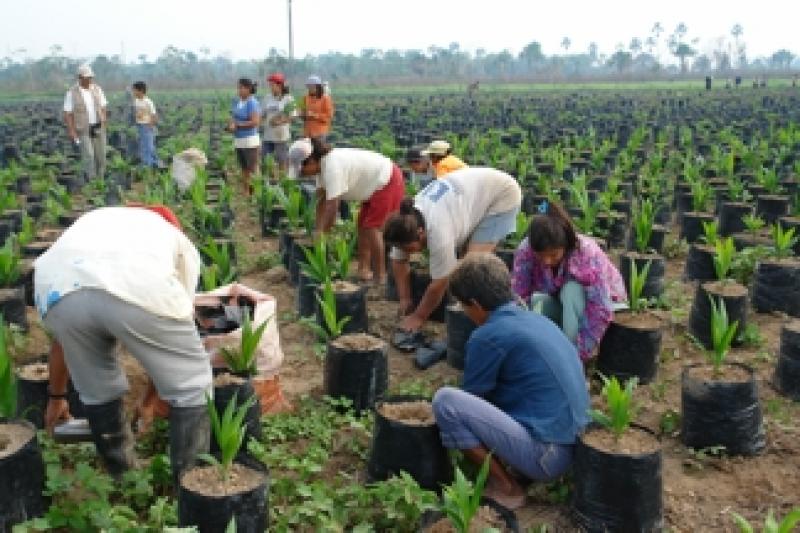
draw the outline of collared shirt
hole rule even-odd
[[[41,318],[67,294],[82,288],[100,289],[159,316],[181,320],[191,320],[193,316],[193,299],[198,280],[201,262],[197,250],[185,235],[158,214],[143,208],[109,207],[94,210],[83,215],[43,254],[34,262],[35,292],[35,304]]]
[[[522,241],[515,254],[512,278],[512,285],[515,293],[527,301],[534,292],[555,295],[567,281],[576,281],[586,289],[586,305],[576,342],[581,359],[586,360],[590,358],[613,318],[613,304],[627,301],[627,295],[623,280],[618,270],[594,240],[583,235],[578,235],[578,247],[562,261],[556,272],[539,262],[529,245],[527,238]]]
[[[474,330],[466,346],[465,367],[462,388],[467,392],[484,398],[524,426],[534,438],[549,443],[572,444],[588,422],[589,399],[582,365],[573,346],[555,324],[545,317],[523,309],[514,303],[508,303],[491,312],[486,323]]]

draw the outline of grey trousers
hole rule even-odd
[[[128,381],[119,361],[118,344],[124,346],[142,365],[152,380],[160,396],[172,406],[187,407],[204,405],[206,394],[212,395],[212,374],[209,359],[193,322],[160,317],[101,290],[86,288],[67,294],[50,309],[44,319],[45,326],[63,347],[66,363],[74,385],[82,401],[88,405],[102,404],[122,397],[128,390]]]
[[[106,161],[106,132],[105,128],[101,128],[93,139],[88,132],[79,134],[82,167],[88,180],[105,177]]]

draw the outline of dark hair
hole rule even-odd
[[[322,98],[324,94],[324,88],[322,84],[317,84],[313,86],[314,88],[314,93],[313,93],[316,98]]]
[[[141,81],[137,81],[132,84],[132,88],[135,90],[139,91],[146,94],[147,90],[147,87],[145,82]]]
[[[427,158],[422,154],[422,148],[415,146],[417,147],[412,147],[407,150],[405,158],[406,162],[410,163],[413,162],[418,162],[423,161]]]
[[[454,298],[464,304],[470,304],[473,300],[485,310],[490,312],[495,310],[499,307],[515,300],[515,296],[511,288],[511,278],[507,267],[501,259],[492,253],[469,253],[451,274],[449,280],[449,289]]]
[[[306,160],[311,159],[316,161],[320,161],[323,157],[329,154],[333,148],[333,146],[325,142],[322,138],[318,137],[312,137],[310,139],[312,146],[312,152]]]
[[[289,85],[284,82],[280,84],[281,88],[281,94],[285,96],[285,95],[290,94],[290,90]]]
[[[577,248],[577,234],[569,216],[560,205],[545,199],[537,208],[538,212],[532,219],[529,226],[528,235],[529,245],[533,251],[538,252],[558,248],[563,248],[567,254]]]
[[[392,214],[385,223],[383,233],[384,241],[388,244],[396,246],[403,246],[419,241],[418,233],[420,229],[425,229],[425,222],[424,217],[420,211],[414,206],[414,198],[407,197],[402,200],[399,211]]]
[[[249,90],[250,94],[252,95],[256,94],[257,90],[257,83],[252,80],[253,79],[247,78],[240,78],[238,81],[238,85],[245,88]]]

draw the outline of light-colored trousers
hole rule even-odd
[[[82,167],[88,180],[105,177],[106,163],[106,132],[105,128],[100,128],[97,132],[95,137],[91,137],[88,131],[79,134]]]

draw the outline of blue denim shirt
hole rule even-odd
[[[251,95],[247,100],[243,101],[237,98],[233,102],[231,111],[233,119],[237,122],[244,122],[248,121],[253,113],[260,115],[261,111],[260,105],[257,99]],[[244,138],[249,137],[258,133],[258,128],[254,127],[250,128],[236,128],[234,135],[237,138]]]
[[[487,400],[525,426],[533,437],[543,442],[571,445],[588,422],[589,399],[582,366],[575,347],[549,319],[523,309],[513,303],[507,303],[491,313],[486,323],[475,330],[467,343],[463,389]]]

